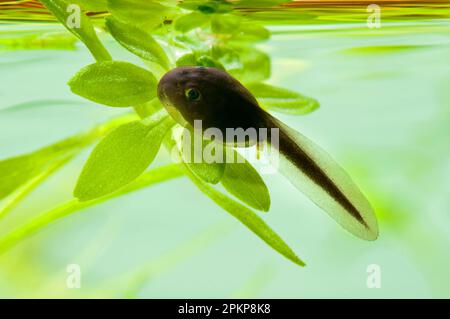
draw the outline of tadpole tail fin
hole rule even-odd
[[[305,194],[315,203],[324,210],[345,229],[356,236],[366,240],[375,240],[378,236],[378,230],[377,219],[371,206],[366,198],[345,171],[333,160],[331,156],[307,138],[267,113],[266,114],[267,128],[279,128],[279,134],[278,146],[274,143],[271,148],[275,148],[279,150],[278,170],[299,190]]]

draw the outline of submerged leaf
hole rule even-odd
[[[269,191],[264,181],[255,168],[238,153],[234,151],[234,157],[231,161],[227,161],[224,175],[221,180],[221,182],[225,189],[248,205],[258,210],[269,212],[270,206],[270,196]]]
[[[319,107],[318,101],[310,97],[282,88],[263,83],[248,83],[246,86],[258,100],[262,106],[271,110],[297,115],[310,113]]]
[[[157,81],[153,74],[144,69],[127,62],[113,61],[108,61],[91,64],[81,69],[68,83],[71,88],[72,92],[92,101],[103,104],[116,107],[126,107],[143,103],[152,100],[156,95],[156,91]]]
[[[172,124],[169,118],[161,113],[158,113],[147,119],[142,121],[134,121],[123,125],[119,127],[106,136],[93,150],[81,173],[74,192],[74,196],[83,201],[95,199],[116,191],[131,182],[144,172],[154,159],[160,148],[161,143],[164,136]]]
[[[86,45],[97,61],[111,60],[111,57],[98,38],[91,22],[87,16],[81,12],[79,6],[65,0],[40,0],[66,28],[81,40]]]
[[[201,191],[221,207],[237,219],[275,250],[299,266],[305,266],[304,262],[298,258],[298,257],[276,232],[267,225],[263,219],[262,219],[250,209],[236,202],[220,192],[211,187],[193,174],[189,169],[186,169],[186,173]]]
[[[136,27],[129,24],[123,23],[112,17],[108,17],[106,20],[106,25],[112,36],[123,46],[131,52],[144,59],[158,64],[167,70],[170,66],[167,56],[162,48],[158,43],[151,35],[150,33],[141,28]]]

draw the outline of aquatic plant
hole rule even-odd
[[[270,57],[256,46],[270,37],[270,32],[262,24],[246,16],[243,8],[250,9],[256,6],[274,6],[284,1],[231,1],[117,0],[99,1],[94,4],[89,1],[40,0],[66,28],[84,43],[95,59],[95,63],[85,66],[67,82],[72,92],[92,101],[110,107],[128,107],[134,112],[114,119],[90,130],[33,152],[1,161],[0,170],[4,175],[0,183],[0,199],[5,199],[0,211],[0,218],[8,213],[44,180],[92,144],[97,143],[81,173],[74,191],[75,199],[48,210],[0,239],[0,252],[4,251],[31,234],[57,219],[113,198],[147,186],[181,176],[187,176],[200,191],[242,223],[275,250],[296,264],[303,266],[303,262],[283,240],[254,210],[268,211],[270,207],[270,195],[263,179],[247,160],[240,164],[191,164],[180,157],[178,162],[146,171],[163,145],[170,150],[176,143],[171,133],[175,123],[166,113],[156,96],[156,86],[161,75],[173,67],[187,65],[209,66],[225,70],[245,84],[265,109],[297,115],[307,114],[318,107],[318,102],[311,97],[266,83],[271,71]],[[106,30],[124,48],[142,59],[146,68],[124,61],[115,61],[99,38],[95,27]],[[88,11],[104,12],[92,19]],[[224,192],[217,187],[219,183],[223,186]]]

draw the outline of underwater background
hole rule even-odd
[[[380,235],[375,242],[365,242],[349,234],[278,174],[263,175],[271,194],[271,211],[261,215],[308,265],[302,269],[279,255],[199,192],[183,177],[149,187],[83,210],[52,223],[7,249],[2,248],[1,238],[48,208],[72,198],[72,192],[83,163],[89,154],[89,149],[46,180],[6,216],[0,216],[0,298],[26,297],[206,298],[450,298],[450,4],[443,2],[410,5],[379,2],[382,12],[380,29],[369,29],[366,24],[368,3],[300,2],[281,8],[259,8],[248,11],[271,31],[271,39],[257,47],[270,55],[272,64],[270,83],[302,92],[317,99],[321,107],[304,117],[274,113],[286,123],[318,143],[343,165],[373,204],[379,221]],[[37,40],[36,35],[68,33],[41,8],[10,7],[25,1],[0,1],[0,159],[7,158],[34,150],[89,128],[125,111],[95,104],[71,93],[66,83],[81,67],[93,62],[87,49],[71,35]],[[105,33],[100,37],[114,57],[142,65],[141,61],[122,49]],[[81,288],[67,288],[67,267],[72,264],[81,266]],[[369,265],[378,265],[381,272],[381,288],[368,288]],[[163,152],[157,156],[157,163],[167,162],[169,155]]]

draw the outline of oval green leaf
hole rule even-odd
[[[170,68],[170,63],[164,51],[157,41],[150,35],[150,33],[141,28],[121,22],[113,17],[108,17],[106,20],[106,25],[112,36],[123,46],[129,51],[146,60],[154,62],[160,65],[167,70]]]
[[[143,121],[134,121],[123,125],[114,130],[103,139],[94,149],[84,167],[81,173],[74,191],[74,196],[81,201],[92,200],[111,193],[123,187],[135,179],[144,172],[154,159],[160,148],[162,140],[172,123],[169,118],[158,113]]]
[[[144,69],[127,62],[113,61],[107,61],[89,65],[81,69],[68,83],[72,92],[92,101],[114,107],[126,107],[144,103],[153,99],[156,95],[156,91],[157,81],[153,74]]]

